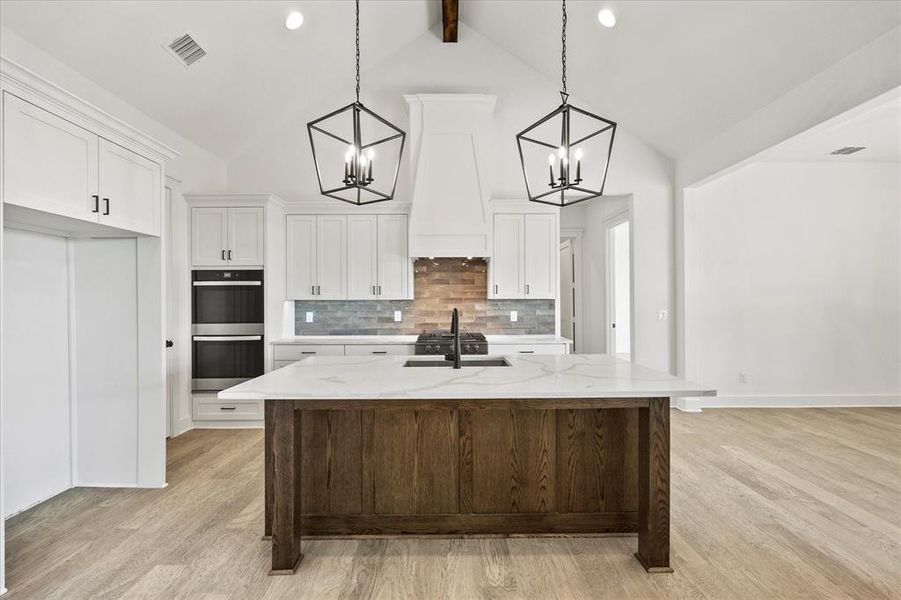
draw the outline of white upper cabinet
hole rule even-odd
[[[408,220],[406,215],[379,215],[377,219],[378,241],[377,250],[378,280],[376,286],[378,298],[391,300],[408,298],[409,261],[408,250]]]
[[[520,214],[498,214],[494,216],[494,250],[490,266],[491,279],[489,285],[489,297],[497,299],[556,299],[558,249],[557,215],[550,213]]]
[[[556,298],[557,280],[557,273],[559,261],[559,236],[557,230],[556,214],[525,214],[525,253],[524,262],[525,284],[525,299],[552,299]]]
[[[409,299],[408,219],[406,215],[343,215],[321,214],[317,215],[287,215],[287,298],[298,300],[334,300]]]
[[[378,218],[374,215],[347,215],[347,298],[353,300],[375,299],[377,295],[379,252]]]
[[[100,222],[123,229],[151,235],[159,235],[161,218],[162,168],[159,164],[118,145],[100,138],[100,185],[99,189],[100,201]]]
[[[194,267],[213,266],[225,266],[227,262],[226,248],[228,244],[228,209],[216,207],[198,207],[192,209],[192,263]]]
[[[265,245],[264,220],[264,207],[236,207],[228,209],[228,235],[227,258],[230,266],[259,266],[264,264]]]
[[[347,217],[343,215],[319,215],[317,219],[317,268],[316,299],[347,299]]]
[[[55,215],[107,225],[129,231],[155,236],[160,235],[163,182],[163,167],[161,162],[147,158],[20,98],[3,92],[3,200],[7,203]]]
[[[286,262],[287,268],[286,293],[287,299],[315,299],[315,295],[317,278],[316,217],[311,215],[289,215],[286,219]]]
[[[495,214],[493,238],[494,242],[493,253],[491,260],[491,281],[489,285],[489,297],[500,299],[516,299],[523,298],[525,293],[524,270],[525,219],[523,214]]]
[[[196,267],[261,266],[265,263],[264,207],[194,207],[192,211],[192,264]]]
[[[98,182],[99,140],[98,136],[59,117],[7,93],[3,93],[3,197],[5,202],[33,209],[83,220],[97,221],[99,212]]]

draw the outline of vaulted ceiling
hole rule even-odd
[[[353,55],[353,3],[345,1],[161,1],[4,1],[0,5],[0,23],[139,109],[220,157],[236,156],[262,130],[271,130],[306,107],[321,105],[339,90],[336,104],[351,98]],[[690,2],[686,1],[610,2],[569,0],[568,67],[570,90],[674,159],[685,154],[849,54],[901,24],[901,3],[876,1]],[[460,21],[553,82],[559,79],[560,41],[560,3],[553,0],[460,0]],[[379,81],[366,80],[366,70],[384,62],[423,35],[440,36],[440,0],[362,0],[363,86],[379,87]],[[187,70],[161,46],[189,31],[209,54]],[[618,17],[615,29],[601,28],[595,15],[602,6],[612,7]],[[284,29],[284,17],[295,7],[305,14],[304,26],[294,32]],[[425,83],[413,75],[402,85],[414,93]],[[462,29],[458,43],[466,45],[466,29]]]

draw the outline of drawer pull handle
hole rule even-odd
[[[301,351],[301,354],[310,355],[316,354],[316,351]]]
[[[526,354],[533,354],[534,352],[534,350],[521,350],[517,352],[519,353]]]
[[[373,351],[370,353],[375,354],[387,354],[387,351]]]
[[[222,411],[231,411],[236,410],[236,407],[233,406],[229,407],[224,407],[220,407],[221,412]]]

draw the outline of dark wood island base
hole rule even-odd
[[[413,400],[265,400],[265,535],[272,537],[272,575],[294,573],[302,559],[301,536],[584,534],[638,533],[637,559],[649,573],[673,572],[669,565],[669,398],[563,398],[559,399]]]

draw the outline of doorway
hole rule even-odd
[[[582,282],[584,278],[582,274],[582,244],[583,230],[577,229],[561,228],[561,235],[559,249],[559,268],[560,288],[557,314],[559,335],[572,341],[571,353],[585,352],[585,329],[582,316]]]
[[[575,329],[576,325],[575,318],[575,278],[573,240],[568,238],[561,241],[559,254],[560,264],[560,300],[561,304],[560,317],[560,335],[571,340],[575,340]],[[574,344],[572,350],[575,354],[577,350]]]
[[[606,252],[606,266],[607,352],[627,360],[631,360],[632,349],[631,338],[632,323],[631,306],[631,226],[627,212],[605,222]]]

